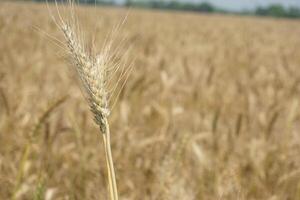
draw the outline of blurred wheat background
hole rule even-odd
[[[300,200],[300,131],[300,21],[296,20],[184,13],[132,9],[116,38],[122,45],[118,47],[120,54],[133,61],[133,70],[110,117],[113,157],[115,163],[120,199],[125,200],[170,199],[187,200],[246,199],[277,200]],[[63,39],[60,32],[50,17],[45,4],[0,2],[0,199],[46,199],[68,199],[72,200],[107,199],[106,167],[100,135],[71,68],[67,63],[65,53],[49,36]],[[87,36],[95,34],[96,47],[101,48],[106,36],[126,15],[127,9],[104,7],[78,6],[77,14]],[[130,53],[125,52],[130,47]]]

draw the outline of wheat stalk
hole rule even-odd
[[[108,101],[108,94],[106,89],[107,77],[107,60],[105,55],[95,57],[89,56],[81,45],[73,30],[69,25],[65,23],[61,26],[61,30],[63,31],[66,41],[73,63],[75,67],[87,94],[91,110],[94,115],[94,119],[97,125],[99,125],[100,130],[102,133],[105,150],[107,168],[108,168],[109,187],[111,199],[116,200],[118,199],[116,180],[115,175],[113,162],[112,157],[110,139],[110,131],[108,122],[107,118],[109,114]]]
[[[108,80],[109,80],[108,73],[113,66],[110,66],[111,58],[109,54],[110,50],[110,44],[105,47],[101,54],[97,55],[92,55],[86,51],[81,39],[77,34],[79,33],[75,31],[76,24],[72,14],[73,23],[68,23],[64,21],[58,12],[60,19],[60,24],[55,21],[63,33],[66,43],[68,52],[71,58],[72,63],[76,70],[86,93],[90,108],[94,116],[94,121],[99,127],[102,134],[103,138],[108,176],[110,199],[114,200],[118,200],[118,196],[116,180],[110,142],[110,132],[108,118],[110,112],[109,105]],[[73,5],[72,1],[70,0],[69,5]]]

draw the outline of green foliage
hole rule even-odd
[[[141,7],[159,9],[178,10],[182,10],[200,12],[208,12],[229,13],[240,14],[253,15],[266,16],[281,17],[296,18],[300,18],[300,9],[298,8],[292,7],[287,9],[280,4],[273,4],[269,6],[265,7],[258,7],[253,11],[246,10],[246,11],[239,12],[235,12],[221,9],[207,2],[197,3],[199,4],[193,3],[185,3],[177,1],[170,1],[154,0],[150,1],[140,0],[127,0],[125,4],[127,6]]]
[[[299,18],[300,16],[300,10],[299,8],[291,7],[287,9],[281,5],[279,4],[274,4],[267,7],[259,7],[255,10],[255,14],[257,15],[264,16],[284,17],[295,18]]]
[[[127,0],[125,4],[127,6],[147,7],[150,8],[160,9],[179,10],[195,11],[210,12],[214,12],[216,9],[212,4],[205,2],[197,4],[193,3],[184,3],[177,1],[168,1],[170,2],[156,0],[152,1],[143,1],[131,0]]]
[[[300,18],[300,8],[292,7],[290,7],[287,14],[287,17],[294,18]]]

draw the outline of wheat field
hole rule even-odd
[[[111,30],[129,13],[115,39],[118,55],[132,63],[132,71],[109,117],[111,129],[112,149],[120,200],[214,200],[218,199],[300,200],[300,27],[300,20],[294,20],[157,11],[103,7],[78,6],[76,12],[88,45],[94,45],[100,50]],[[80,89],[65,52],[55,38],[61,41],[63,36],[51,18],[45,4],[0,2],[0,199],[69,200],[103,200],[108,198],[104,151],[99,132]],[[49,9],[56,13],[55,7],[51,4]]]

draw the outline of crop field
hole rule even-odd
[[[76,13],[87,48],[94,46],[99,51],[116,25],[121,24],[114,38],[115,60],[123,60],[127,68],[132,65],[132,70],[123,88],[119,87],[120,94],[109,116],[113,157],[120,200],[127,200],[277,200],[300,200],[300,20],[294,20],[160,11],[87,6],[77,6]],[[57,18],[57,11],[53,5],[20,2],[16,3],[0,2],[0,199],[25,200],[108,200],[107,175],[102,137],[98,127],[93,123],[93,116],[69,61],[68,53],[65,49],[63,35],[50,16],[49,11]],[[59,5],[60,12],[64,13],[64,6]],[[128,15],[125,22],[121,21]]]

